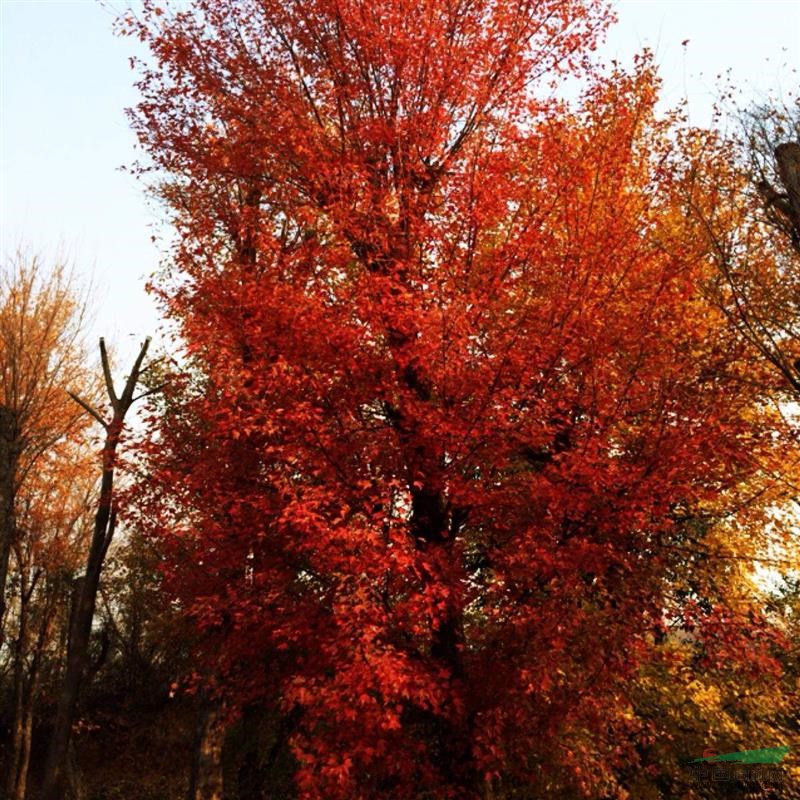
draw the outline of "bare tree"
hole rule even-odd
[[[745,154],[750,166],[752,181],[762,198],[767,219],[777,232],[789,241],[796,252],[800,255],[800,103],[795,103],[795,107],[772,105],[761,105],[742,113],[740,117],[743,134],[743,145]]]
[[[687,201],[687,225],[691,226],[691,235],[704,238],[709,244],[709,255],[717,269],[708,286],[709,295],[754,352],[774,367],[784,386],[796,397],[800,394],[800,100],[793,106],[763,105],[738,113],[739,131],[722,144],[711,135],[706,140],[706,164],[691,170],[684,181]]]

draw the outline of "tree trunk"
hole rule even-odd
[[[87,561],[86,573],[76,587],[75,600],[71,616],[66,668],[49,747],[46,764],[42,795],[43,800],[62,800],[65,781],[72,725],[82,682],[87,667],[92,625],[101,570],[107,548],[113,534],[114,516],[112,508],[113,463],[119,432],[118,428],[115,433],[110,430],[104,453],[105,465],[90,551]]]
[[[431,723],[437,753],[436,763],[445,781],[465,800],[477,795],[477,774],[473,762],[469,712],[462,717],[450,716],[436,716]],[[443,493],[435,489],[427,489],[423,486],[412,488],[411,531],[419,549],[437,553],[434,563],[442,564],[445,573],[454,560],[453,544],[459,528],[456,519],[450,516]],[[443,619],[433,633],[430,652],[433,659],[448,669],[453,694],[459,694],[463,680],[463,648],[464,642],[463,613],[457,600],[451,599]],[[439,579],[447,579],[445,575],[440,575]]]
[[[31,631],[29,627],[30,613],[30,603],[38,579],[36,575],[26,585],[25,570],[21,568],[20,577],[21,583],[19,625],[14,670],[14,715],[12,727],[12,743],[6,787],[6,795],[9,800],[25,800],[30,759],[33,718],[38,689],[40,671],[57,602],[55,593],[51,594],[45,601],[38,634],[32,648],[30,644]]]
[[[70,800],[85,800],[86,794],[82,773],[78,761],[75,749],[74,744],[71,740],[68,747],[66,763],[66,775],[65,780],[66,784],[69,788],[69,794]]]
[[[38,683],[38,670],[39,662],[36,656],[27,676],[24,675],[24,670],[20,668],[18,676],[15,666],[15,702],[14,721],[12,731],[12,747],[6,786],[6,796],[11,800],[25,800],[30,760],[33,716]]]
[[[25,693],[23,667],[18,655],[14,668],[13,690],[14,694],[14,709],[12,727],[11,751],[6,782],[6,797],[15,799],[17,795],[16,787],[19,779],[22,760],[25,720],[25,704],[24,699]]]
[[[8,569],[10,554],[15,535],[16,523],[14,509],[18,452],[16,417],[12,411],[4,406],[0,406],[0,645],[4,640],[4,623],[6,606],[5,599]]]
[[[222,718],[222,707],[220,702],[204,696],[201,700],[194,740],[193,757],[187,800],[223,800],[223,779],[222,758],[225,730]]]
[[[16,772],[13,790],[9,792],[9,800],[25,800],[30,760],[34,703],[34,686],[30,685],[25,693],[26,697],[23,705],[19,736],[18,754],[16,758]]]
[[[102,455],[102,475],[93,532],[83,580],[78,586],[71,620],[65,672],[47,755],[41,799],[46,800],[63,800],[65,783],[68,777],[71,732],[80,690],[87,668],[92,625],[102,567],[115,530],[116,512],[113,493],[117,448],[124,425],[126,413],[137,398],[134,394],[150,341],[149,337],[142,346],[120,397],[116,396],[104,340],[100,340],[101,361],[109,400],[113,410],[112,419],[107,423],[98,411],[73,394],[73,398],[104,426],[106,434]],[[140,397],[145,396],[151,392],[144,392]]]
[[[13,651],[14,666],[13,671],[13,688],[14,706],[12,728],[11,754],[6,784],[6,794],[8,798],[17,798],[17,785],[20,779],[23,757],[27,711],[32,698],[26,687],[26,661],[28,653],[28,636],[29,604],[33,591],[33,587],[28,587],[27,571],[20,563],[19,576],[20,585],[19,600],[18,629]]]

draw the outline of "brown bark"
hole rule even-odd
[[[74,744],[71,740],[68,747],[65,782],[69,789],[69,797],[73,800],[86,800],[86,791],[83,776],[78,761]]]
[[[432,728],[436,743],[438,768],[449,785],[457,789],[464,799],[474,796],[477,778],[472,757],[472,746],[468,713],[462,717],[449,714],[435,718]],[[436,549],[441,563],[451,563],[455,557],[453,550],[455,527],[451,522],[442,492],[414,489],[412,493],[411,529],[420,549]],[[456,694],[464,678],[463,659],[464,635],[462,610],[456,599],[451,599],[444,617],[433,632],[430,653],[433,659],[447,667]]]
[[[14,655],[14,715],[12,725],[12,737],[11,754],[6,785],[6,796],[11,800],[25,800],[30,757],[33,718],[43,654],[48,640],[56,604],[56,595],[52,592],[45,602],[35,642],[31,642],[32,631],[29,626],[31,601],[40,573],[26,580],[25,569],[21,568],[20,608],[16,644]]]
[[[12,733],[11,754],[6,784],[6,794],[8,798],[16,798],[24,745],[26,699],[24,667],[27,633],[27,612],[24,601],[20,607],[19,628],[14,655],[13,685],[14,701],[14,710],[12,726]]]
[[[83,580],[78,584],[75,604],[71,619],[65,671],[47,756],[41,800],[63,800],[67,776],[71,731],[80,690],[88,665],[89,645],[100,577],[106,554],[115,531],[116,513],[113,491],[117,449],[123,429],[126,413],[137,398],[134,394],[150,342],[149,337],[142,346],[120,397],[115,392],[104,342],[100,340],[101,355],[106,386],[113,413],[111,420],[107,423],[99,412],[74,395],[74,399],[105,426],[106,434],[102,455],[102,475],[93,532]]]
[[[27,788],[27,782],[30,760],[32,733],[33,711],[32,696],[30,701],[26,708],[25,712],[23,726],[20,758],[19,760],[17,781],[14,794],[11,800],[25,800]]]
[[[16,704],[13,731],[12,752],[7,783],[7,797],[11,800],[25,800],[30,759],[34,705],[34,699],[36,684],[35,678],[30,678],[22,682]]]
[[[14,509],[18,454],[17,430],[16,419],[11,409],[0,405],[0,645],[4,639],[3,634],[6,605],[5,598],[9,560],[16,527]]]
[[[222,758],[225,730],[222,705],[219,701],[204,696],[201,701],[195,733],[193,756],[187,800],[223,800],[223,769]]]

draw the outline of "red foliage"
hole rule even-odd
[[[225,2],[204,0],[171,16],[147,3],[143,20],[125,23],[148,43],[157,61],[140,82],[143,99],[132,117],[177,230],[173,273],[155,284],[185,344],[186,369],[155,423],[142,515],[161,539],[171,590],[204,632],[203,647],[235,704],[271,696],[300,713],[292,739],[303,797],[472,797],[495,775],[510,784],[535,785],[551,764],[581,763],[559,738],[568,731],[601,726],[605,709],[619,702],[660,612],[678,509],[717,497],[752,471],[762,442],[753,381],[742,381],[743,354],[699,291],[708,269],[703,244],[683,234],[677,185],[684,155],[652,112],[657,86],[646,58],[631,73],[593,78],[579,111],[541,100],[544,82],[589,71],[584,59],[610,17],[603,5],[583,0],[431,2],[335,0]]]

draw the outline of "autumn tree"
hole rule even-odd
[[[678,797],[694,800],[746,796],[793,798],[798,796],[798,764],[793,757],[780,767],[781,775],[760,785],[751,780],[707,781],[692,760],[707,752],[725,753],[796,742],[798,694],[796,661],[797,611],[784,598],[791,595],[781,590],[782,578],[800,563],[794,513],[786,501],[795,493],[788,478],[796,471],[797,455],[789,448],[783,469],[753,478],[740,498],[741,509],[733,516],[726,507],[711,503],[681,523],[682,533],[671,544],[681,559],[669,577],[662,624],[654,631],[652,652],[635,676],[629,695],[607,722],[610,736],[619,736],[632,729],[639,732],[639,762],[620,762],[613,767],[615,782],[626,787],[631,796],[645,800]]]
[[[2,635],[9,556],[16,540],[15,502],[20,486],[35,472],[39,460],[54,446],[84,426],[84,412],[68,398],[67,389],[74,386],[89,388],[86,352],[83,345],[85,304],[66,265],[58,262],[48,271],[40,257],[22,251],[6,259],[0,278],[0,355],[3,369],[0,404],[0,642]]]
[[[10,740],[3,788],[7,797],[19,800],[25,797],[34,715],[44,672],[58,660],[56,641],[70,604],[70,584],[86,518],[87,495],[94,481],[86,472],[89,432],[85,413],[69,398],[68,389],[80,384],[87,397],[95,396],[83,341],[86,303],[68,267],[60,261],[48,269],[41,258],[21,250],[4,263],[0,285],[0,355],[2,359],[2,414],[0,436],[0,482],[2,486],[2,510],[0,514],[0,595],[3,599],[3,643],[2,657],[10,673]]]
[[[120,24],[151,47],[132,121],[151,160],[139,167],[167,207],[177,234],[170,267],[154,285],[180,335],[185,367],[175,373],[162,414],[155,415],[137,500],[140,524],[160,543],[167,590],[200,632],[197,681],[231,713],[256,700],[279,708],[297,766],[294,782],[306,798],[548,796],[556,787],[602,796],[618,790],[613,764],[639,759],[637,729],[600,736],[623,703],[664,619],[674,575],[685,567],[685,524],[713,500],[735,515],[746,482],[766,472],[786,439],[759,362],[705,291],[714,269],[710,242],[687,223],[686,188],[703,153],[678,117],[655,115],[658,82],[648,57],[605,75],[587,60],[610,17],[603,4],[569,0],[416,3],[349,0],[296,2],[202,0],[170,12],[150,3]],[[559,80],[583,78],[584,96],[573,105],[544,98]],[[698,617],[698,628],[730,635],[713,614]]]

